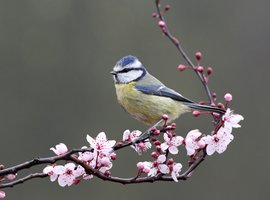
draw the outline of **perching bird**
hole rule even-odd
[[[114,67],[112,73],[115,83],[116,93],[118,101],[122,107],[136,119],[148,125],[152,125],[156,123],[161,119],[163,114],[168,114],[168,123],[174,120],[184,113],[192,111],[192,109],[205,111],[216,112],[221,114],[225,114],[225,110],[215,107],[205,105],[201,105],[192,101],[166,86],[156,78],[152,76],[135,56],[128,55],[119,60]]]

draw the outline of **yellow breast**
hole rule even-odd
[[[171,98],[145,94],[139,91],[135,87],[135,81],[127,84],[115,84],[116,92],[118,101],[122,107],[136,119],[148,125],[152,125],[161,119],[163,114],[167,114],[169,117],[169,121],[173,121],[182,114],[191,110],[188,107],[177,101],[171,99]]]

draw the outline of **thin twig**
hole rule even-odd
[[[41,173],[34,173],[32,174],[31,174],[22,178],[8,183],[2,184],[0,186],[1,190],[3,188],[14,187],[16,185],[21,184],[29,180],[36,178],[43,178],[48,176],[47,174]]]
[[[160,2],[161,1],[157,0],[155,2],[158,15],[159,19],[165,23],[166,29],[164,32],[164,33],[176,47],[177,49],[188,64],[192,67],[194,72],[196,73],[203,85],[207,95],[208,99],[210,103],[214,103],[213,96],[212,98],[211,92],[207,84],[207,83],[201,73],[196,70],[196,67],[191,60],[187,55],[183,49],[181,44],[180,43],[170,32],[166,22],[164,16],[161,12],[160,7]]]

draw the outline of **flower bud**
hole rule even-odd
[[[138,162],[137,164],[137,168],[140,170],[141,170],[145,167],[144,166],[143,162]]]
[[[110,156],[110,157],[112,160],[116,160],[117,157],[115,153],[112,153]]]
[[[157,152],[152,152],[151,154],[151,158],[152,157],[156,159],[158,158],[158,156]]]
[[[232,101],[232,95],[230,93],[226,93],[224,97],[225,101],[228,102]]]
[[[197,66],[196,70],[201,73],[203,73],[204,69],[202,66]]]
[[[164,28],[166,25],[164,21],[160,20],[158,23],[158,25],[161,27],[159,28]]]
[[[202,56],[201,52],[197,52],[196,51],[195,56],[198,62],[199,61],[201,60],[201,56]]]
[[[213,70],[211,67],[208,67],[207,70],[207,74],[210,75],[212,74]]]
[[[168,115],[167,114],[163,114],[162,117],[163,120],[166,121],[168,120]]]
[[[197,144],[198,144],[199,148],[203,149],[205,146],[206,145],[204,141],[203,140],[199,140]]]
[[[158,140],[157,139],[154,143],[156,146],[161,144],[162,143]]]
[[[181,64],[177,67],[179,71],[184,71],[186,68],[186,66]]]
[[[200,111],[196,110],[195,109],[192,113],[193,116],[197,117],[202,113]]]

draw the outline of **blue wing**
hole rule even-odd
[[[187,103],[194,103],[194,102],[184,97],[175,91],[163,85],[142,85],[136,84],[135,87],[138,90],[146,94],[159,96],[166,97],[182,102]]]

